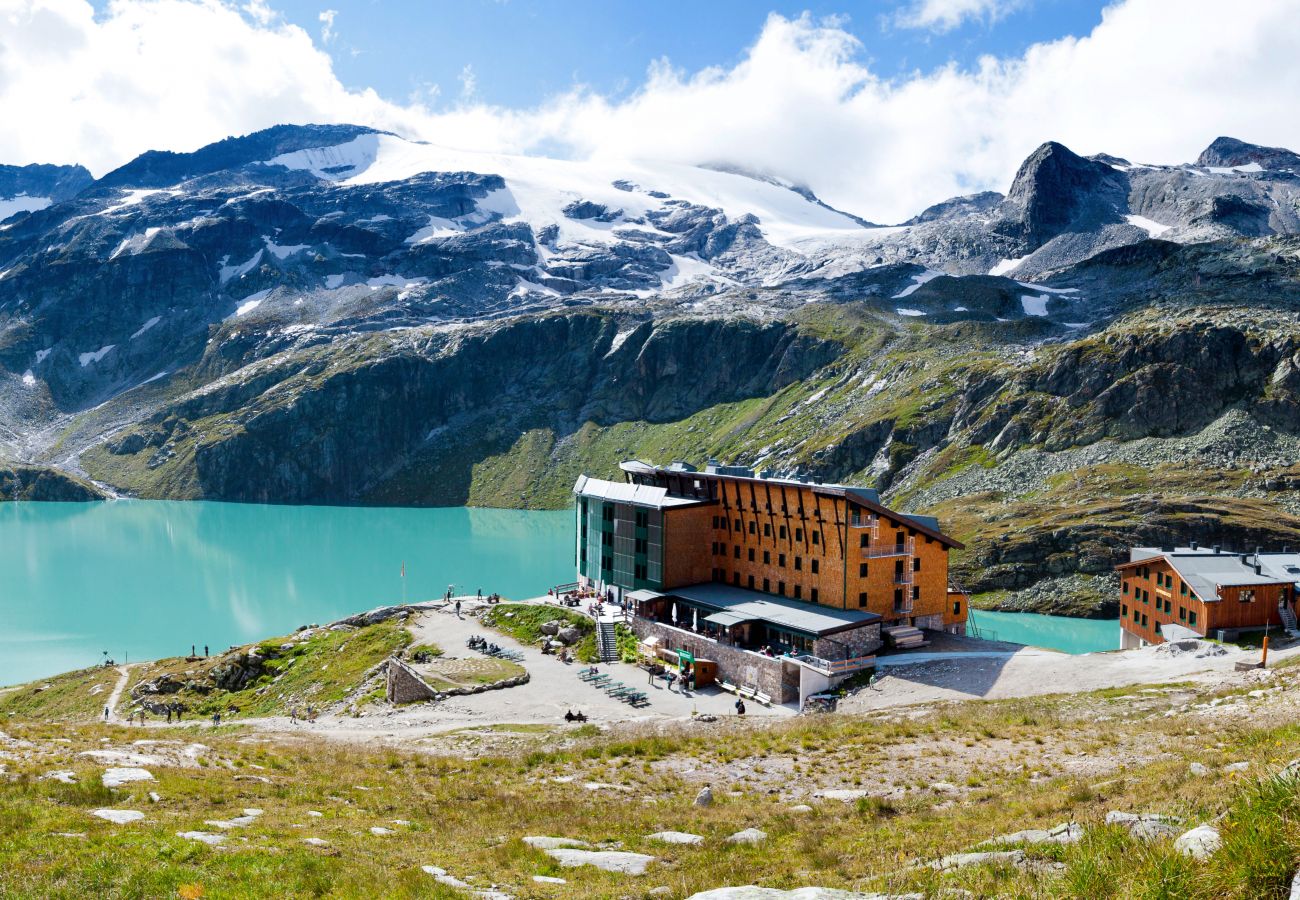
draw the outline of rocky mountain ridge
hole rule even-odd
[[[104,489],[144,496],[286,502],[559,505],[578,470],[609,471],[622,456],[719,456],[875,484],[901,505],[941,512],[970,547],[961,576],[982,591],[1103,572],[1126,540],[1212,531],[1281,537],[1295,525],[1290,470],[1298,444],[1300,183],[1293,153],[1220,137],[1190,166],[1148,166],[1105,155],[1086,158],[1050,141],[1025,159],[1005,196],[989,192],[939,203],[900,226],[884,228],[823,205],[809,189],[733,167],[569,162],[466,154],[352,126],[284,126],[184,154],[150,153],[81,188],[78,170],[34,171],[51,202],[14,211],[0,225],[0,458],[95,478]],[[1090,488],[1062,479],[1080,465],[1097,475]],[[1045,497],[1065,511],[1063,525],[1047,514]]]

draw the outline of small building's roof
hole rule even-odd
[[[1162,557],[1204,602],[1217,600],[1219,587],[1244,587],[1300,582],[1300,571],[1289,573],[1288,568],[1300,569],[1300,554],[1245,554],[1216,551],[1212,549],[1185,547],[1168,549],[1138,547],[1130,549],[1130,561],[1118,567],[1125,568]],[[1256,572],[1257,561],[1260,571]]]
[[[728,627],[748,621],[753,621],[756,617],[742,613],[724,611],[710,614],[705,617],[705,621],[714,623],[721,626]]]
[[[573,489],[573,493],[577,495],[602,500],[659,509],[698,505],[711,502],[697,498],[679,496],[670,494],[665,488],[641,484],[609,481],[580,475]]]
[[[665,596],[677,598],[738,617],[738,621],[759,620],[772,625],[815,636],[822,636],[863,626],[882,620],[878,614],[856,610],[847,610],[782,598],[756,591],[714,582],[707,582],[665,591]]]

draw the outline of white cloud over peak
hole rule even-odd
[[[1254,0],[1225,15],[1216,0],[1119,0],[1090,34],[1032,46],[1023,55],[886,80],[869,67],[869,52],[837,22],[772,15],[738,64],[686,73],[663,60],[651,66],[639,91],[618,100],[578,87],[531,109],[505,109],[478,102],[468,69],[459,99],[443,100],[431,89],[397,102],[341,85],[329,57],[305,30],[285,23],[264,0],[114,0],[99,18],[84,0],[0,0],[0,162],[83,162],[98,175],[148,149],[191,150],[214,140],[286,122],[353,122],[463,148],[515,153],[560,152],[571,156],[660,158],[689,163],[728,163],[806,183],[828,202],[882,223],[900,220],[947,196],[987,189],[1005,190],[1022,159],[1043,140],[1058,139],[1079,153],[1109,152],[1143,162],[1186,162],[1218,134],[1300,149],[1300,120],[1286,113],[1286,100],[1300,94],[1300,40],[1292,0]],[[914,8],[973,7],[984,0],[926,0]]]
[[[896,13],[894,21],[898,27],[927,29],[940,32],[952,31],[968,20],[993,22],[1024,6],[1027,0],[914,0]]]
[[[334,29],[334,23],[338,14],[337,10],[331,9],[322,10],[318,15],[318,20],[321,24],[321,37],[322,43],[327,44],[331,43],[336,36]]]

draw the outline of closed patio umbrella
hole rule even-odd
[[[677,621],[677,604],[674,602],[671,607],[670,616],[670,621],[675,625]]]
[[[698,609],[693,607],[693,629],[698,631]]]

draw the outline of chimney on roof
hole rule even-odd
[[[1240,556],[1240,560],[1241,564],[1246,565],[1250,565],[1250,555],[1246,553],[1242,553]]]
[[[1217,555],[1221,553],[1221,545],[1215,544],[1213,547],[1213,552]]]
[[[1257,561],[1254,567],[1254,571],[1257,576],[1262,575],[1262,565]]]
[[[1190,549],[1194,551],[1198,549],[1198,541],[1190,541]]]

